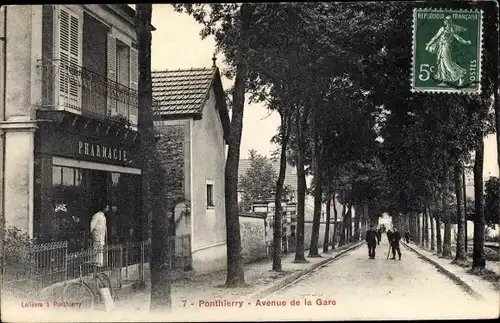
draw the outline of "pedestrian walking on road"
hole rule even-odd
[[[376,231],[375,230],[373,225],[370,225],[370,229],[366,231],[366,238],[365,238],[368,246],[369,254],[369,258],[374,260],[375,256],[375,251],[378,241],[378,236]]]
[[[404,235],[405,237],[405,239],[406,243],[410,243],[409,242],[410,235],[409,230],[406,230]]]
[[[391,240],[392,242],[393,233],[389,228],[386,233],[389,244],[389,253],[391,252],[392,247]],[[387,258],[389,258],[389,254],[388,256]]]
[[[397,228],[394,228],[394,232],[392,235],[392,240],[391,244],[392,248],[392,253],[393,257],[390,259],[395,259],[396,252],[398,253],[399,259],[400,261],[401,259],[401,253],[399,243],[401,239],[401,236]]]
[[[380,226],[377,231],[377,234],[378,244],[379,246],[382,236],[382,229]]]

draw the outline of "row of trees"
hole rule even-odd
[[[491,2],[456,2],[447,7],[483,8],[486,33],[483,38],[482,95],[416,94],[411,92],[408,79],[411,70],[412,10],[423,4],[402,2],[386,3],[291,3],[284,5],[260,3],[226,4],[175,4],[175,9],[190,15],[203,26],[201,37],[214,36],[217,49],[224,54],[228,68],[225,75],[234,79],[231,107],[232,112],[225,175],[225,194],[227,239],[227,286],[241,286],[245,284],[242,259],[237,197],[240,148],[246,93],[251,96],[250,102],[265,102],[268,108],[280,114],[281,124],[275,139],[280,145],[280,167],[275,188],[275,221],[273,270],[281,271],[281,200],[287,161],[297,167],[297,244],[295,262],[305,262],[304,237],[304,208],[307,173],[314,175],[314,182],[310,190],[316,197],[309,257],[318,256],[321,201],[330,204],[336,197],[344,206],[343,217],[345,228],[350,228],[351,210],[356,207],[355,232],[343,228],[341,233],[344,243],[349,237],[359,237],[360,223],[374,222],[383,211],[391,214],[397,223],[415,213],[436,214],[436,228],[443,221],[445,225],[444,239],[437,237],[437,243],[443,256],[450,256],[450,223],[449,205],[455,191],[458,226],[457,261],[464,261],[464,212],[460,193],[462,189],[461,173],[463,165],[471,160],[470,152],[475,152],[475,213],[474,268],[484,268],[484,212],[482,172],[484,150],[482,137],[493,132],[492,98],[498,86],[495,51],[498,41],[496,10]],[[152,234],[153,242],[152,284],[152,298],[160,300],[170,288],[163,284],[166,274],[162,269],[162,252],[158,246],[164,246],[164,239],[156,236],[169,223],[151,208],[155,201],[145,200],[146,213],[158,221]],[[158,178],[158,166],[154,158],[145,158],[144,191],[162,196]],[[141,114],[150,99],[150,65],[141,59],[139,89]],[[150,31],[147,23],[138,23],[138,35],[147,40],[140,42],[140,54],[145,60],[150,52]],[[151,5],[137,5],[137,17],[151,18]],[[148,156],[154,156],[154,137],[146,130],[142,137],[152,142],[151,146],[146,145]],[[139,124],[152,129],[152,122],[147,115],[140,118]],[[435,212],[442,207],[442,218]]]

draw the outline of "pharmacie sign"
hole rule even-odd
[[[95,157],[103,160],[128,162],[127,150],[109,146],[102,144],[96,144],[83,141],[78,141],[78,154],[86,156]]]

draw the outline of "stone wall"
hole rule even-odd
[[[265,238],[265,221],[263,217],[248,215],[240,215],[240,228],[242,248],[242,255],[244,263],[247,263],[259,260],[267,257],[267,250]]]
[[[304,225],[304,244],[305,250],[309,249],[312,231],[312,225],[313,225],[312,221],[306,221]],[[321,222],[320,225],[319,235],[318,246],[321,250],[323,244],[326,226],[326,222]],[[329,229],[332,230],[332,226]],[[331,231],[330,232],[331,235]]]

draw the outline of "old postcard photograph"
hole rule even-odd
[[[85,4],[0,5],[0,313],[2,322],[189,322],[492,319],[500,316],[500,201],[499,9],[498,0],[473,1],[402,1]]]

